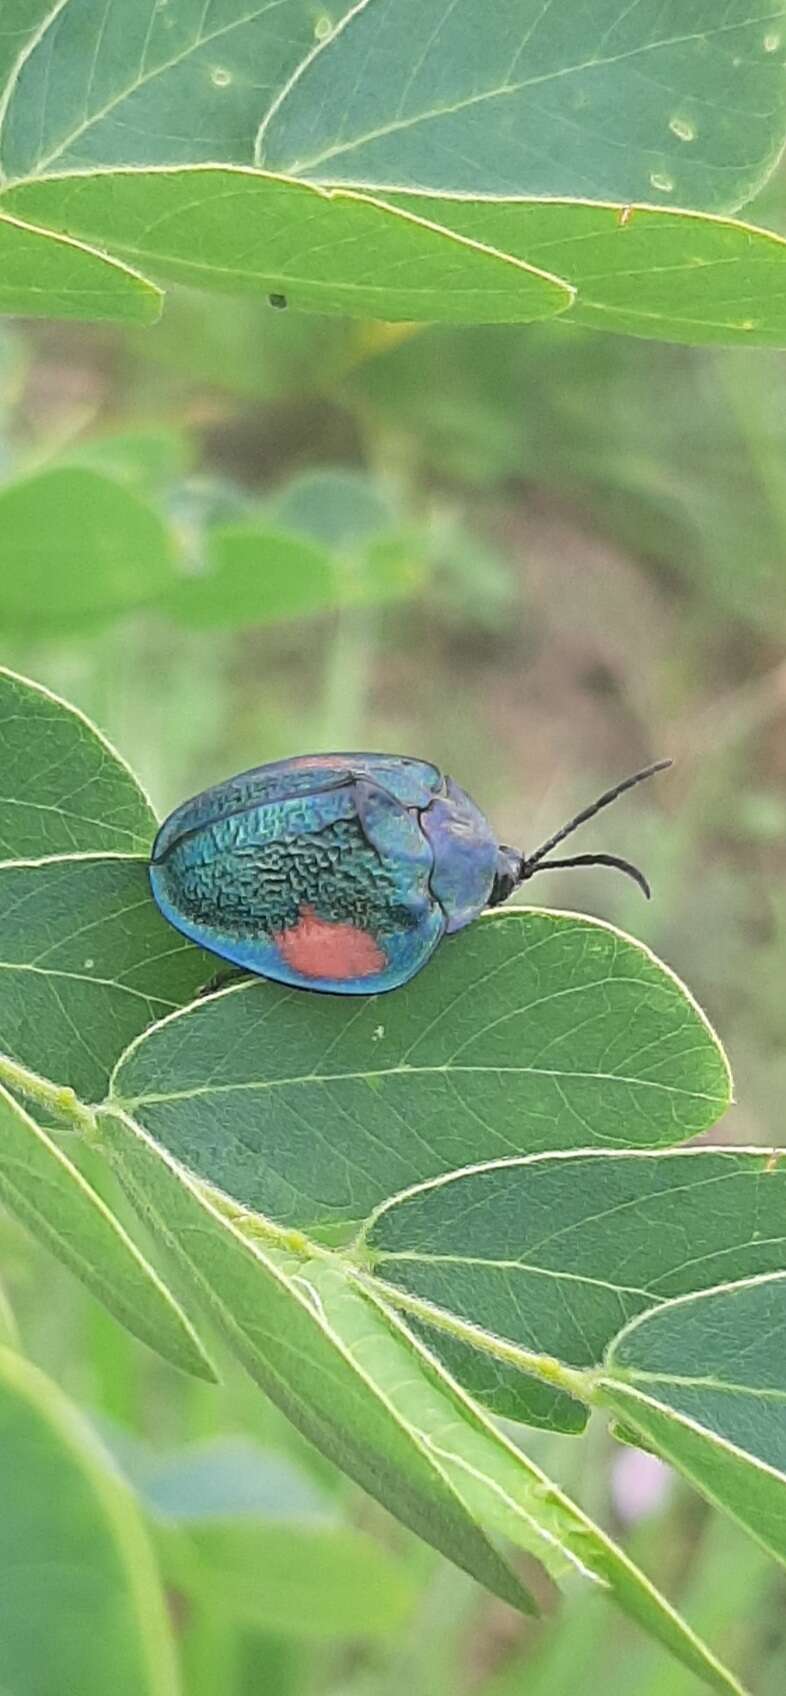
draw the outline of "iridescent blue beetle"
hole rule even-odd
[[[670,763],[663,760],[629,777],[585,809],[530,856],[499,843],[486,817],[460,787],[425,760],[378,754],[334,754],[292,758],[244,772],[182,804],[162,825],[154,844],[150,868],[153,895],[163,915],[184,935],[243,971],[299,987],[341,994],[380,993],[403,985],[425,965],[444,936],[465,928],[485,907],[498,905],[545,864],[547,855],[576,828],[625,791]],[[634,866],[614,855],[595,854],[548,861],[548,866],[609,865],[628,873],[649,896],[648,883]]]

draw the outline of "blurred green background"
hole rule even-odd
[[[240,768],[297,752],[353,747],[420,754],[450,770],[497,822],[502,839],[530,849],[607,784],[654,757],[672,755],[676,768],[588,829],[580,844],[632,856],[653,881],[652,905],[611,871],[544,874],[534,899],[607,917],[647,941],[687,982],[728,1044],[739,1102],[719,1132],[738,1144],[782,1144],[786,954],[786,355],[697,351],[550,328],[462,331],[334,323],[255,303],[174,292],[160,326],[142,333],[54,325],[4,328],[0,348],[0,659],[81,705],[122,750],[163,812],[187,794]],[[405,1684],[410,1696],[565,1696],[601,1683],[609,1696],[690,1696],[699,1686],[595,1602],[567,1602],[537,1624],[518,1619],[404,1533],[304,1446],[225,1357],[221,1390],[185,1380],[149,1354],[5,1220],[1,1250],[9,1295],[28,1351],[83,1407],[109,1442],[147,1510],[165,1571],[189,1696],[392,1696]],[[761,1696],[780,1696],[786,1686],[786,1579],[658,1465],[593,1428],[581,1442],[525,1431],[523,1445],[629,1546]],[[774,222],[784,190],[777,183],[757,215]]]

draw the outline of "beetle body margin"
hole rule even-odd
[[[163,916],[186,937],[235,966],[288,985],[340,994],[374,994],[401,986],[422,969],[446,934],[464,927],[484,908],[493,884],[499,849],[488,821],[463,790],[426,760],[379,754],[340,753],[292,758],[249,770],[186,801],[167,818],[156,836],[150,864],[151,889]]]

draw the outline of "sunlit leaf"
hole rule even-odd
[[[586,327],[675,342],[739,345],[786,345],[786,242],[778,235],[735,220],[682,211],[668,212],[640,206],[583,204],[579,202],[495,201],[396,195],[393,202],[458,233],[559,276],[577,292],[565,320]]]
[[[229,291],[280,294],[296,308],[391,320],[526,321],[551,316],[569,306],[573,291],[557,279],[463,238],[450,236],[414,214],[380,206],[350,193],[332,194],[256,171],[205,166],[193,169],[95,174],[38,181],[10,190],[1,203],[20,216],[38,217],[49,227],[95,241],[166,280]]]
[[[0,859],[20,859],[91,850],[147,850],[155,830],[155,820],[150,803],[121,757],[82,714],[37,684],[0,667]]]
[[[671,1302],[634,1320],[610,1346],[601,1387],[602,1398],[629,1426],[638,1431],[713,1501],[734,1516],[783,1562],[786,1556],[786,1271],[778,1274],[732,1283]]]
[[[0,151],[9,185],[2,203],[10,214],[102,248],[169,280],[222,289],[266,292],[297,307],[393,320],[521,322],[566,310],[576,322],[639,335],[689,341],[786,343],[785,247],[777,236],[712,215],[749,199],[773,169],[786,137],[783,5],[752,19],[745,0],[733,0],[723,14],[703,0],[687,31],[677,1],[641,0],[633,9],[611,0],[577,14],[572,0],[539,9],[533,0],[497,8],[480,26],[473,0],[373,0],[323,16],[304,0],[252,7],[228,0],[219,17],[195,0],[164,7],[146,0],[130,22],[119,0],[65,0],[28,42],[0,102]],[[252,134],[262,115],[257,160],[265,169],[251,170]]]
[[[590,327],[677,341],[783,345],[786,341],[786,242],[776,234],[727,218],[619,204],[414,195],[385,190],[384,201],[341,192],[322,192],[253,171],[202,167],[192,170],[113,173],[32,182],[6,192],[5,203],[13,210],[88,241],[98,242],[165,279],[232,291],[281,293],[296,308],[398,319],[485,323],[526,321],[559,313]]]
[[[179,1688],[174,1649],[152,1553],[132,1499],[75,1409],[50,1380],[19,1356],[0,1349],[0,1491],[4,1507],[0,1522],[0,1683],[9,1696],[39,1696],[55,1690],[88,1696],[112,1689],[116,1696],[176,1696]]]
[[[681,985],[648,951],[611,928],[573,915],[528,911],[489,915],[442,945],[428,968],[392,995],[362,999],[312,995],[259,982],[227,991],[159,1026],[125,1055],[112,1082],[113,1093],[161,1143],[194,1172],[251,1208],[297,1226],[361,1222],[375,1205],[414,1183],[481,1160],[552,1149],[640,1147],[677,1142],[713,1124],[729,1103],[729,1073],[715,1036]]]
[[[0,314],[28,317],[107,321],[145,325],[155,322],[161,311],[162,294],[154,284],[114,258],[93,251],[77,241],[31,225],[3,211],[0,215]]]

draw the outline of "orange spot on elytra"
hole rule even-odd
[[[317,916],[310,906],[301,910],[297,924],[288,930],[277,934],[275,939],[283,960],[294,970],[304,976],[339,980],[372,975],[387,966],[387,958],[371,934],[349,923],[328,921]]]

